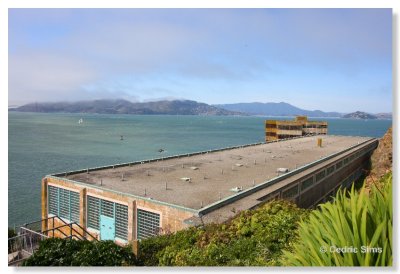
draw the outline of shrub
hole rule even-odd
[[[334,202],[324,204],[310,214],[309,220],[301,222],[299,232],[299,241],[293,247],[292,252],[285,251],[282,261],[283,264],[295,266],[392,266],[392,250],[393,246],[392,239],[393,216],[392,207],[392,178],[390,174],[386,178],[382,188],[372,187],[370,194],[363,187],[358,193],[354,189],[354,185],[347,198],[345,191],[338,191]],[[347,248],[335,253],[332,247]],[[378,248],[370,252],[365,252],[365,248]],[[358,252],[352,252],[356,248]]]
[[[308,210],[298,208],[293,204],[283,200],[270,202],[257,209],[244,211],[226,224],[212,224],[199,228],[190,228],[176,233],[172,235],[168,235],[146,239],[141,241],[139,259],[143,265],[181,266],[226,266],[253,265],[257,266],[266,265],[277,265],[283,248],[290,249],[290,245],[297,237],[298,220],[308,215]]]
[[[8,238],[11,238],[17,236],[17,235],[16,231],[12,228],[8,228]]]
[[[13,247],[18,240],[16,239],[9,239],[14,237],[16,236],[17,236],[17,235],[16,231],[12,228],[8,228],[8,253],[14,252]]]
[[[24,266],[123,266],[136,265],[136,260],[130,246],[122,247],[117,245],[111,241],[101,241],[97,242],[72,240],[68,239],[51,238],[41,241],[40,244],[39,249],[30,257],[24,262]]]

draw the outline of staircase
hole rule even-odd
[[[8,239],[8,266],[17,266],[21,264],[23,260],[24,260],[33,254],[39,247],[40,242],[45,239],[55,237],[66,239],[83,240],[91,240],[98,241],[96,237],[91,234],[79,224],[75,222],[68,223],[58,216],[53,216],[48,218],[25,224],[18,229],[18,235]],[[51,228],[43,231],[41,225],[45,223],[52,226]]]

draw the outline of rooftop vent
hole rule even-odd
[[[235,188],[231,188],[230,191],[238,193],[236,192],[240,192],[244,189],[241,187],[233,187]]]
[[[277,173],[285,173],[289,172],[289,169],[287,168],[278,168],[277,171]]]

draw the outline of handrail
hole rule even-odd
[[[63,226],[54,227],[50,229],[44,231],[41,233],[45,233],[47,232],[56,230],[62,233],[65,237],[70,237],[66,235],[68,234],[66,234],[61,230],[59,229],[66,226],[69,226],[67,225],[61,225]],[[54,234],[53,235],[54,237]]]
[[[48,238],[48,236],[33,230],[23,227],[21,227],[21,230],[24,232],[19,235],[18,235],[14,237],[18,237],[18,236],[26,234],[28,232],[32,234],[38,235],[39,236]],[[10,237],[9,239],[11,239]]]
[[[21,228],[28,230],[27,226],[30,225],[41,222],[53,219],[53,228],[48,229],[40,232],[43,234],[47,233],[51,231],[53,232],[53,237],[54,235],[54,231],[58,231],[66,237],[64,238],[74,238],[74,237],[80,240],[87,240],[87,237],[81,234],[78,230],[74,228],[74,225],[78,227],[85,233],[82,233],[88,235],[94,240],[98,241],[98,239],[90,233],[79,224],[76,222],[67,223],[65,220],[60,217],[56,215],[55,215],[41,220],[28,223],[25,223]],[[60,229],[60,228],[67,227],[67,225],[70,229],[70,234],[69,236]],[[54,226],[54,219],[60,220],[63,224],[63,225],[55,227]],[[80,237],[76,236],[79,235]]]
[[[53,216],[51,217],[47,217],[47,218],[36,221],[31,222],[27,223],[26,223],[21,227],[25,227],[29,225],[45,221],[51,219],[52,219],[57,216]]]
[[[89,232],[76,222],[66,223],[63,219],[58,216],[53,216],[49,218],[56,218],[62,222],[64,223],[64,225],[56,227],[57,228],[47,230],[42,233],[56,229],[60,231],[59,228],[67,226],[69,226],[71,231],[71,236],[68,237],[72,237],[72,235],[75,235],[76,238],[79,238],[74,234],[72,234],[72,230],[73,231],[77,234],[83,239],[87,239],[87,237],[86,237],[73,227],[74,224],[84,231],[84,234],[86,234],[90,236],[93,239],[97,241],[98,241],[96,237],[89,233]],[[64,233],[63,234],[67,237]]]
[[[95,240],[97,241],[97,238],[90,233],[80,225],[78,223],[74,222],[73,224],[77,225],[78,227],[84,231],[85,231],[86,234],[90,236]]]
[[[81,236],[81,237],[85,239],[86,237],[82,235],[75,229],[74,229],[72,225],[76,225],[77,226],[84,231],[85,231],[85,234],[87,234],[94,239],[97,240],[97,238],[91,234],[89,232],[76,222],[74,222],[68,223],[63,220],[63,219],[58,216],[52,216],[52,218],[56,218],[60,220],[65,224],[67,225],[71,225],[71,229]]]

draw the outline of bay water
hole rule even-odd
[[[8,226],[13,226],[40,219],[41,215],[41,180],[45,175],[74,170],[153,158],[183,153],[193,152],[264,141],[264,119],[292,119],[287,117],[195,116],[165,115],[111,115],[89,114],[53,114],[9,112],[8,117]],[[332,118],[318,118],[309,120],[328,120],[328,134],[340,135],[382,137],[387,130],[392,124],[392,120],[359,120]],[[160,154],[159,149],[165,150]]]

